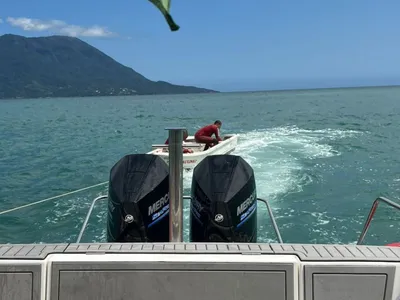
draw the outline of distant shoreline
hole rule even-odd
[[[112,97],[136,97],[159,96],[174,96],[193,95],[216,94],[225,94],[256,93],[263,93],[267,92],[271,93],[288,92],[302,92],[307,91],[330,90],[338,90],[361,89],[365,89],[388,88],[400,88],[400,85],[376,85],[372,86],[363,86],[341,87],[325,87],[313,88],[291,89],[279,89],[259,90],[237,91],[228,91],[224,92],[222,91],[218,91],[198,93],[191,93],[169,94],[153,94],[131,95],[99,95],[77,96],[61,96],[51,97],[19,98],[0,98],[0,101],[15,100],[27,100],[50,99],[59,99],[82,98],[89,98]]]
[[[216,94],[222,93],[224,92],[217,91],[213,91],[211,92],[202,92],[190,93],[164,94],[142,94],[120,95],[97,95],[75,96],[65,96],[43,97],[26,97],[4,98],[0,98],[0,101],[15,100],[28,100],[49,99],[61,99],[82,98],[104,98],[108,97],[112,98],[113,97],[136,97],[157,96],[169,96],[167,95],[173,96],[194,95]]]
[[[255,90],[233,91],[229,91],[223,92],[221,91],[220,93],[247,93],[268,92],[287,92],[304,91],[325,90],[334,90],[355,89],[363,89],[384,88],[393,88],[400,87],[400,83],[399,85],[376,85],[354,86],[332,87],[328,87],[306,88],[299,88],[277,89]]]

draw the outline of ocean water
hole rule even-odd
[[[255,170],[258,196],[269,200],[285,243],[355,243],[374,199],[381,195],[400,201],[400,87],[386,88],[368,88],[191,95],[52,99],[0,100],[0,211],[106,181],[111,167],[125,154],[149,152],[153,143],[163,142],[167,136],[165,127],[173,125],[186,126],[191,134],[200,127],[217,119],[224,121],[221,133],[239,133],[239,144],[234,154],[241,155]],[[93,189],[16,211],[0,216],[0,243],[41,243],[75,242],[93,197],[107,193],[107,184]],[[366,240],[367,244],[382,244],[400,240],[400,213],[382,206],[378,210]],[[106,202],[97,204],[82,242],[106,242]],[[275,242],[276,238],[265,207],[258,205],[259,242]],[[189,193],[191,174],[185,173],[184,181],[185,193]],[[188,203],[185,203],[185,237],[188,237]]]

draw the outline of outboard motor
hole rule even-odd
[[[110,172],[109,187],[107,236],[108,242],[169,242],[169,166],[158,156],[147,154],[132,154],[124,157],[114,165]]]
[[[257,238],[257,198],[255,178],[253,170],[249,164],[239,156],[231,155],[213,155],[207,157],[198,164],[194,169],[192,181],[191,195],[192,197],[190,209],[191,229],[191,236],[190,238],[192,242],[256,242]]]

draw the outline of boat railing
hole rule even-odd
[[[77,243],[79,243],[83,235],[89,221],[90,217],[97,202],[99,201],[108,199],[108,196],[106,195],[102,195],[100,196],[95,198],[92,202],[88,212],[84,221],[82,227],[78,236],[76,244]]]
[[[190,148],[199,148],[203,146],[204,146],[204,144],[198,143],[186,143],[181,145],[183,146],[181,147]],[[167,144],[153,144],[152,146],[153,150],[155,148],[167,148],[170,146]]]
[[[108,199],[108,195],[103,195],[96,198],[92,201],[91,205],[84,221],[77,239],[75,243],[80,243],[83,235],[86,229],[91,215],[95,206],[98,201],[102,201]],[[261,202],[265,204],[268,211],[268,213],[272,223],[276,237],[279,243],[283,243],[283,242],[279,228],[277,224],[270,205],[267,199],[257,198],[257,201]],[[185,200],[191,200],[191,196],[183,196],[184,201]]]
[[[361,245],[363,242],[368,231],[374,216],[376,212],[378,207],[381,202],[399,211],[400,211],[400,204],[388,199],[384,197],[379,197],[374,200],[374,201],[372,205],[368,216],[366,220],[362,231],[358,240],[357,245]]]

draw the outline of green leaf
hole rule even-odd
[[[179,30],[180,27],[175,23],[171,15],[170,14],[170,4],[171,0],[148,0],[152,3],[159,9],[165,18],[169,26],[171,31],[175,31]]]

